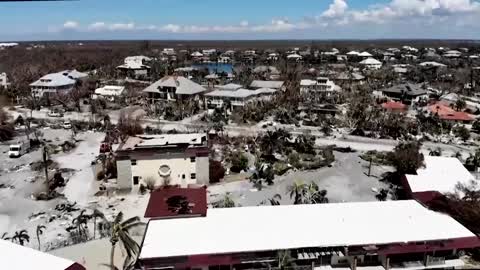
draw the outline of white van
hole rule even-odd
[[[19,157],[27,153],[30,147],[30,142],[28,141],[23,141],[25,142],[20,142],[15,144],[11,144],[9,150],[8,154],[10,158]]]

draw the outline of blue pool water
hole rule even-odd
[[[192,67],[200,69],[207,68],[209,71],[209,73],[221,73],[219,72],[233,73],[233,65],[228,63],[203,63],[201,64],[196,64],[192,65]]]

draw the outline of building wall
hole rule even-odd
[[[202,185],[206,185],[208,184],[210,180],[209,173],[209,158],[208,156],[206,157],[197,157],[195,167],[196,165],[197,183],[198,184]]]
[[[128,190],[132,188],[132,180],[131,161],[129,160],[117,160],[117,182],[119,189],[128,189]]]
[[[165,179],[159,175],[158,171],[159,171],[160,166],[166,165],[170,168],[171,172],[168,182],[171,185],[179,185],[182,187],[186,187],[190,184],[196,184],[197,179],[191,179],[191,174],[197,172],[196,163],[198,161],[191,162],[190,158],[185,156],[186,157],[177,157],[158,159],[151,159],[137,160],[137,165],[132,165],[132,177],[139,176],[140,178],[140,183],[144,183],[149,178],[155,178],[156,186],[160,186],[164,184]]]

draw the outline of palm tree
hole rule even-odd
[[[304,204],[319,204],[328,203],[329,201],[327,197],[326,198],[327,192],[328,191],[324,190],[320,190],[317,184],[313,182],[311,182],[306,188]]]
[[[282,251],[278,251],[277,255],[278,267],[279,269],[283,270],[290,267],[293,268],[296,266],[296,265],[290,251],[288,250],[280,250]]]
[[[269,201],[272,206],[280,205],[280,202],[279,202],[282,198],[280,194],[276,194],[271,198],[270,197]]]
[[[287,187],[287,195],[288,193],[291,199],[294,198],[294,204],[302,204],[302,203],[304,200],[305,191],[305,187],[306,187],[304,183],[300,181],[295,181],[292,185]]]
[[[111,236],[110,240],[112,247],[110,257],[110,262],[111,270],[115,270],[114,259],[116,244],[120,241],[127,255],[127,259],[131,260],[138,255],[140,248],[138,244],[134,241],[130,235],[130,230],[142,226],[146,223],[141,222],[139,217],[137,216],[124,220],[124,216],[122,212],[119,212],[115,218],[110,224],[111,232]]]
[[[11,240],[11,237],[8,237],[8,233],[6,232],[4,233],[3,233],[0,239],[8,241],[9,240]]]
[[[100,210],[96,209],[94,209],[93,214],[89,217],[93,218],[94,224],[94,234],[93,239],[97,238],[96,237],[96,230],[97,226],[96,221],[98,217],[104,221],[106,221],[107,220],[105,216]]]
[[[27,231],[26,230],[23,230],[15,232],[14,236],[11,238],[13,242],[16,242],[23,246],[25,243],[30,241],[30,236],[29,236]]]
[[[38,249],[41,250],[41,246],[40,235],[44,234],[43,233],[43,230],[47,228],[43,225],[37,225],[36,232],[37,239],[38,243]]]
[[[78,216],[72,220],[72,224],[77,228],[78,236],[82,238],[87,236],[86,231],[87,233],[86,229],[89,217],[88,215],[85,215],[86,210],[82,210]]]
[[[230,193],[226,193],[222,199],[214,203],[213,204],[214,208],[232,208],[236,207],[234,200],[231,198]]]

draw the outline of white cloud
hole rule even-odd
[[[131,30],[135,30],[135,24],[131,22],[129,23],[110,23],[100,22],[96,22],[89,25],[86,30],[89,31],[120,31]],[[149,25],[151,26],[147,26],[147,28],[150,27],[150,28],[153,26]]]
[[[77,29],[79,27],[79,23],[75,21],[67,21],[63,24],[63,28],[66,29]]]
[[[330,18],[334,18],[343,15],[348,8],[348,5],[345,0],[334,0],[332,4],[330,4],[328,9],[322,13],[322,17]]]

